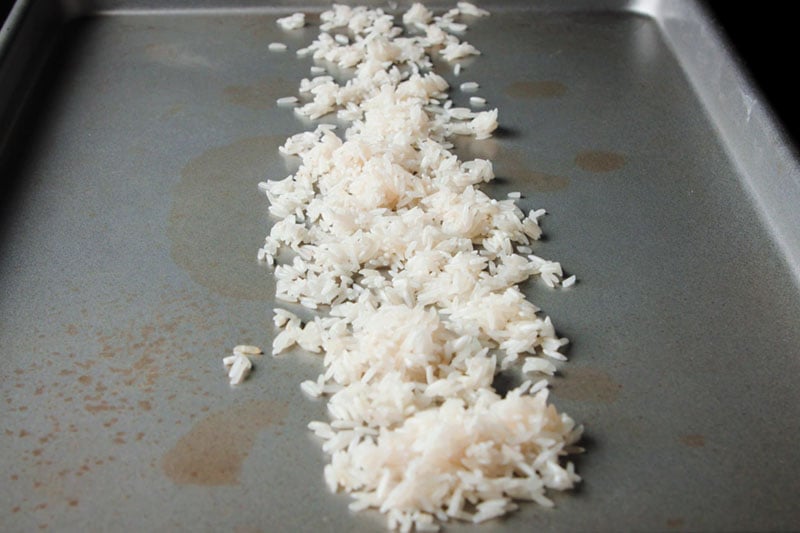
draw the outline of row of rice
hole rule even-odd
[[[432,53],[452,62],[479,51],[456,36],[472,21],[489,13],[464,2],[438,18],[418,3],[404,14],[405,31],[380,9],[336,5],[320,17],[322,34],[298,55],[312,55],[317,64],[349,69],[352,75],[345,83],[325,75],[301,81],[299,93],[307,99],[295,112],[312,119],[334,112],[350,125],[341,138],[330,124],[290,137],[280,151],[301,159],[300,169],[283,180],[260,183],[269,198],[271,214],[278,218],[258,256],[275,266],[278,299],[328,311],[304,323],[288,310],[276,309],[273,355],[295,346],[323,355],[324,373],[301,385],[306,394],[328,397],[330,420],[309,423],[331,459],[324,476],[330,488],[352,494],[352,510],[375,508],[388,515],[390,528],[426,530],[452,518],[481,522],[515,509],[514,498],[550,505],[545,489],[569,489],[580,479],[562,457],[574,451],[582,429],[547,402],[546,380],[528,381],[502,397],[491,386],[497,372],[521,360],[523,372],[552,375],[566,339],[558,338],[552,324],[520,291],[518,284],[535,275],[552,288],[562,283],[561,265],[532,255],[529,245],[542,234],[537,220],[545,211],[522,212],[512,199],[495,201],[476,187],[495,178],[490,160],[461,161],[451,150],[452,135],[490,136],[497,125],[497,110],[481,111],[452,107],[445,78],[433,72]],[[305,21],[295,14],[284,22],[298,28]]]

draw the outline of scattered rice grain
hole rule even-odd
[[[237,385],[246,379],[252,369],[252,363],[246,355],[239,353],[223,358],[223,363],[228,369],[228,376],[231,385]]]
[[[233,348],[233,355],[239,354],[251,356],[249,355],[260,355],[264,352],[259,347],[252,345],[238,345]]]
[[[282,106],[294,105],[298,102],[298,98],[294,96],[289,96],[285,97],[281,97],[276,100],[277,105]]]
[[[295,13],[290,16],[278,19],[277,23],[282,29],[287,30],[293,30],[302,28],[306,24],[305,18],[305,14],[301,13]]]

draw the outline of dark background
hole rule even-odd
[[[15,3],[10,0],[0,0],[0,21],[5,21],[12,4]]]
[[[776,114],[797,147],[800,136],[800,119],[796,102],[797,89],[791,81],[789,73],[794,69],[795,62],[793,55],[798,49],[798,39],[796,19],[790,15],[789,7],[796,4],[773,1],[755,3],[718,0],[708,0],[703,2],[720,25],[732,45],[734,50]]]
[[[5,21],[6,15],[7,17],[8,12],[13,4],[13,1],[9,0],[0,0],[0,23]]]
[[[789,79],[788,73],[795,63],[793,55],[797,47],[798,37],[795,33],[794,17],[790,14],[789,7],[792,3],[775,1],[761,2],[757,4],[724,0],[704,0],[703,3],[718,22],[741,60],[796,145],[800,137],[800,121],[792,93],[798,92]],[[0,21],[4,20],[13,4],[13,0],[0,0]]]

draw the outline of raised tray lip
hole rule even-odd
[[[758,212],[787,262],[796,287],[800,287],[800,212],[796,209],[800,202],[800,167],[797,148],[764,96],[758,88],[709,11],[697,1],[683,2],[643,0],[651,9],[647,13],[659,27],[666,42],[670,47],[714,125],[729,156],[741,174],[748,192],[758,208]]]

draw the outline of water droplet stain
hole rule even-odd
[[[212,486],[233,485],[237,484],[243,463],[254,444],[259,432],[283,420],[287,412],[287,406],[266,401],[252,401],[212,413],[195,424],[190,431],[180,438],[173,448],[163,456],[161,464],[163,471],[175,484]]]
[[[521,81],[515,82],[507,86],[505,90],[506,95],[518,99],[538,99],[557,98],[566,94],[568,88],[563,83],[553,80],[539,80],[537,81]]]
[[[604,151],[582,151],[577,154],[575,158],[575,164],[580,168],[588,172],[601,173],[609,172],[617,170],[624,166],[626,162],[626,157],[619,153]]]
[[[295,95],[297,91],[296,83],[290,81],[282,78],[275,78],[273,79],[264,80],[248,85],[231,85],[226,87],[223,91],[225,99],[230,103],[251,109],[258,110],[269,109],[276,106],[276,100],[282,97]]]
[[[551,381],[554,397],[585,402],[610,404],[616,401],[623,386],[615,381],[605,372],[597,369],[582,367],[571,367],[563,371],[563,375],[556,378]]]
[[[173,261],[187,272],[194,281],[220,295],[247,300],[268,300],[274,296],[274,283],[271,273],[256,261],[256,253],[268,231],[265,215],[268,200],[257,190],[257,182],[270,178],[281,178],[285,176],[267,176],[264,172],[279,165],[277,147],[285,141],[285,136],[276,135],[243,138],[229,145],[213,148],[190,160],[181,173],[181,179],[173,191],[173,201],[167,233],[171,243],[171,254]]]

